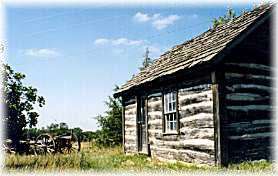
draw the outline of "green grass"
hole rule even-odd
[[[68,171],[72,170],[77,171],[85,170],[102,171],[211,171],[215,172],[222,171],[249,171],[253,172],[262,171],[272,171],[272,164],[266,161],[248,162],[243,163],[235,165],[231,165],[227,168],[224,169],[213,166],[199,165],[180,162],[170,163],[166,162],[162,162],[158,160],[149,158],[149,157],[142,155],[124,155],[121,150],[121,147],[109,148],[98,148],[94,146],[87,146],[82,152],[78,153],[67,154],[43,155],[38,156],[18,155],[14,155],[8,154],[5,158],[5,170],[8,171],[60,171]]]

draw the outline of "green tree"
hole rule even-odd
[[[96,132],[88,131],[84,131],[86,132],[82,132],[83,138],[82,142],[83,141],[91,141],[96,139],[97,137],[97,136]]]
[[[222,16],[220,16],[217,20],[216,17],[213,21],[213,28],[215,28],[220,25],[224,24],[234,19],[236,15],[235,11],[233,9],[229,8],[228,9],[226,13],[226,15]]]
[[[52,123],[48,126],[47,127],[45,131],[45,132],[49,133],[53,135],[60,135],[70,133],[71,129],[70,130],[67,124],[68,123],[63,122],[59,122],[61,123]]]
[[[41,107],[46,103],[43,97],[37,95],[37,89],[30,86],[25,86],[22,81],[25,77],[24,73],[14,72],[10,66],[4,63],[3,68],[4,73],[3,86],[3,92],[5,96],[4,101],[4,105],[6,109],[3,120],[7,130],[5,135],[13,141],[13,146],[18,150],[20,150],[19,140],[23,138],[23,131],[25,127],[31,128],[37,124],[37,119],[39,115],[34,109],[35,104]]]
[[[146,48],[146,52],[144,58],[144,60],[142,64],[142,67],[139,67],[139,68],[141,71],[145,68],[149,66],[149,65],[153,63],[153,62],[149,56],[149,52],[148,48]]]
[[[23,132],[23,137],[24,139],[28,139],[35,140],[39,135],[43,133],[44,132],[40,129],[36,128],[25,128]]]
[[[121,144],[122,140],[122,107],[120,99],[116,99],[110,96],[109,96],[107,101],[105,102],[107,106],[108,110],[105,113],[105,115],[100,115],[96,117],[98,125],[102,128],[96,132],[97,136],[96,142],[100,145],[107,146],[112,146]],[[115,91],[119,88],[117,87],[113,90]]]

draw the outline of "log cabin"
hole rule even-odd
[[[271,102],[272,88],[271,83],[273,78],[271,73],[273,69],[271,65],[271,20],[274,6],[269,5],[263,5],[241,15],[226,23],[211,29],[192,39],[174,47],[162,55],[151,64],[129,80],[113,95],[117,97],[121,97],[123,106],[123,146],[125,154],[133,154],[142,153],[161,160],[174,161],[180,161],[192,163],[225,166],[231,163],[238,163],[244,161],[265,159],[270,161],[272,157],[272,107]]]

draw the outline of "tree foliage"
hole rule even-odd
[[[144,60],[141,67],[139,67],[140,72],[141,71],[145,68],[149,66],[149,65],[153,63],[152,59],[149,57],[149,51],[147,47],[146,49],[146,54],[145,52]]]
[[[100,115],[96,117],[98,124],[101,129],[96,132],[96,143],[103,146],[112,146],[121,144],[122,140],[122,108],[121,101],[118,99],[109,96],[107,101],[105,102],[108,109],[105,113],[105,115]],[[119,88],[117,87],[116,86],[115,91]]]
[[[230,8],[228,8],[226,15],[218,17],[216,20],[216,17],[213,21],[213,28],[215,28],[220,25],[224,24],[232,20],[236,17],[236,14],[234,10]]]
[[[3,80],[3,92],[5,96],[4,101],[4,105],[6,109],[6,113],[4,114],[3,121],[6,126],[7,132],[6,136],[12,140],[14,146],[18,149],[19,144],[19,140],[22,139],[23,129],[28,126],[30,128],[37,124],[37,119],[39,115],[34,108],[35,104],[41,107],[46,103],[43,97],[37,95],[37,89],[30,86],[26,86],[22,83],[25,76],[24,74],[18,72],[14,72],[9,65],[5,64],[3,67],[4,74],[3,75],[4,79]]]

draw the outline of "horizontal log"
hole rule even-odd
[[[125,133],[127,135],[133,136],[137,136],[136,131],[134,130],[126,130]]]
[[[162,133],[162,130],[158,129],[148,129],[148,133],[152,134],[157,133]]]
[[[133,115],[127,114],[125,116],[125,121],[129,121],[134,122],[136,121],[136,115],[131,114]]]
[[[212,101],[202,101],[204,102],[190,104],[185,106],[180,106],[179,109],[181,111],[193,111],[197,109],[204,109],[208,108],[208,107],[212,109],[213,103]]]
[[[267,100],[270,98],[267,96],[262,96],[258,94],[250,93],[229,93],[231,94],[226,94],[226,99],[232,101],[256,101],[263,100]]]
[[[160,112],[160,115],[148,115],[148,119],[149,121],[152,120],[160,119],[162,122],[161,118],[162,120],[162,112]]]
[[[125,131],[128,132],[135,132],[136,130],[136,125],[132,126],[125,126]]]
[[[162,125],[162,120],[160,119],[153,119],[155,120],[150,120],[148,121],[148,125]]]
[[[130,115],[136,115],[136,111],[137,112],[134,108],[134,110],[125,110],[125,116]]]
[[[227,131],[230,136],[240,136],[247,135],[251,134],[250,135],[258,133],[267,133],[272,131],[272,129],[271,125],[258,125],[247,124],[243,125],[235,127],[231,127],[229,128],[227,127],[226,126],[225,131]]]
[[[174,160],[188,162],[193,163],[206,164],[211,163],[209,164],[214,164],[214,155],[208,154],[208,153],[190,150],[178,150],[174,149],[164,148],[152,147],[151,145],[152,154],[153,154],[155,158],[159,157],[163,159],[169,160]]]
[[[207,139],[214,140],[214,128],[201,128],[201,129],[189,127],[183,127],[180,129],[181,135],[185,136],[182,138],[185,139],[183,138],[187,139]]]
[[[258,80],[262,79],[271,81],[272,79],[272,77],[264,75],[256,75],[248,74],[232,73],[225,73],[225,78],[230,79],[237,78],[241,78],[245,79],[245,78]]]
[[[190,116],[185,117],[181,117],[180,120],[181,123],[185,123],[199,120],[204,121],[212,121],[213,119],[213,114],[211,113],[200,113]]]
[[[212,94],[208,94],[200,96],[195,96],[194,94],[190,97],[185,98],[186,96],[180,96],[179,99],[179,103],[181,107],[184,106],[192,104],[194,104],[206,101],[212,101]]]
[[[240,84],[254,84],[267,86],[271,86],[271,84],[272,78],[270,76],[260,75],[243,74],[235,73],[225,73],[225,84],[229,86],[229,85]]]
[[[125,123],[125,131],[135,131],[136,127],[136,125],[126,125]]]
[[[158,117],[158,116],[162,117],[162,111],[150,111],[149,113],[148,111],[148,116],[154,116]]]
[[[171,141],[157,140],[155,141],[155,145],[158,147],[167,147],[177,149],[189,149],[193,150],[200,151],[212,152],[214,149],[214,142],[213,140],[205,139],[186,139],[188,140],[182,139],[184,140],[176,141]]]
[[[124,124],[132,125],[136,125],[136,117],[132,117],[134,118],[125,119],[125,122],[128,122]]]
[[[159,105],[162,106],[162,101],[160,100],[161,101],[157,101],[149,102],[148,100],[148,107],[151,107]]]
[[[201,113],[213,113],[213,110],[211,105],[207,105],[209,106],[200,107],[202,108],[193,107],[190,109],[181,110],[179,111],[180,117],[181,118],[185,118],[189,116],[195,115]]]
[[[259,93],[261,92],[269,94],[272,92],[272,87],[262,85],[252,84],[233,84],[235,85],[226,86],[226,89],[231,92],[239,92],[241,90],[247,90],[249,91],[247,92],[253,93],[257,92]],[[248,90],[254,90],[251,92]]]
[[[153,130],[158,130],[162,131],[162,125],[150,125],[148,128],[148,129]]]
[[[136,103],[134,104],[130,104],[125,106],[125,110],[137,109],[136,108]]]
[[[249,126],[250,125],[271,125],[272,121],[270,120],[255,120],[251,121],[252,120],[245,122],[238,122],[232,123],[225,125],[225,126],[229,128],[229,127],[234,128],[232,127],[237,127],[244,128]]]
[[[156,100],[156,98],[161,98],[162,94],[161,92],[156,92],[158,93],[155,93],[148,95],[148,100]]]
[[[214,127],[213,122],[214,121],[206,121],[200,120],[197,120],[193,121],[184,123],[180,123],[180,127],[183,128],[183,127],[194,128],[199,129],[208,128],[212,128]]]
[[[194,93],[200,93],[204,91],[211,90],[211,84],[201,84],[203,85],[193,86],[195,87],[184,88],[179,90],[179,95],[182,96]]]
[[[268,105],[248,105],[246,106],[227,106],[226,108],[229,110],[238,111],[242,111],[246,112],[252,110],[256,110],[260,111],[258,110],[267,111],[272,111],[273,107],[272,109],[272,106]]]
[[[162,102],[155,102],[157,103],[148,104],[148,111],[152,112],[153,111],[162,111]]]
[[[271,124],[272,126],[272,120],[255,120],[250,122],[253,124]]]
[[[179,93],[179,100],[190,99],[194,99],[200,97],[207,97],[211,98],[212,96],[212,92],[211,90],[207,90],[205,91],[194,93],[189,94],[185,95],[180,95]]]
[[[239,140],[237,139],[246,140],[254,139],[263,138],[268,138],[272,136],[273,134],[270,132],[264,132],[266,133],[262,133],[246,134],[238,136],[229,136],[228,138],[231,140]]]

